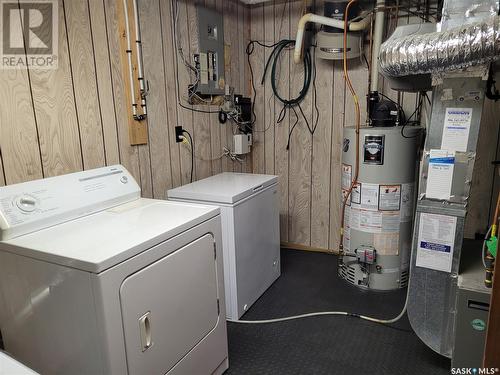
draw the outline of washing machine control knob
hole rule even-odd
[[[24,195],[16,199],[16,204],[19,209],[24,212],[33,212],[37,207],[37,203],[36,199],[28,195]]]

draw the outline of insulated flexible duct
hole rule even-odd
[[[381,73],[387,76],[394,77],[431,73],[435,73],[466,68],[477,65],[491,62],[500,58],[500,16],[493,16],[483,21],[456,27],[443,32],[436,32],[419,35],[412,35],[404,37],[392,38],[383,43],[380,50],[379,61]]]

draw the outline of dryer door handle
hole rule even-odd
[[[153,344],[152,340],[151,327],[151,312],[149,311],[139,318],[140,336],[141,340],[142,350],[143,352],[150,348]]]

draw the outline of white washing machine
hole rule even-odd
[[[218,374],[228,369],[220,217],[218,208],[140,198],[140,188],[123,166],[113,166],[0,188],[0,328],[6,350],[27,366],[43,374]]]
[[[239,319],[252,305],[274,282],[281,275],[280,266],[279,200],[278,195],[278,176],[270,175],[225,172],[168,191],[168,200],[214,205],[220,206],[222,223],[224,262],[224,272],[226,303],[226,314],[229,319]]]

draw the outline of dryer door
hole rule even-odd
[[[202,237],[168,255],[125,279],[121,286],[120,295],[129,374],[162,374],[167,372],[189,352],[198,343],[216,327],[219,319],[216,266],[214,254],[214,239],[209,233]]]

